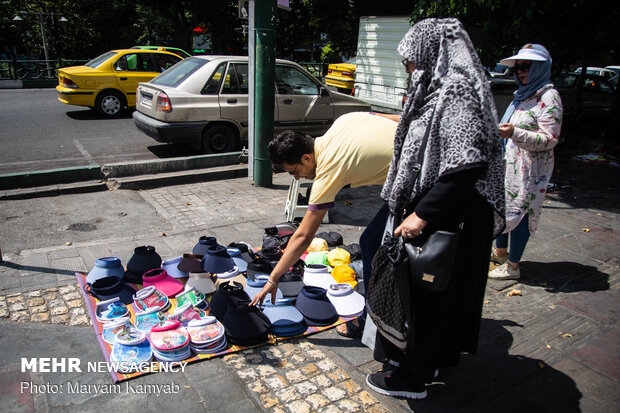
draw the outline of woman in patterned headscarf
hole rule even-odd
[[[496,247],[490,259],[502,265],[489,272],[489,278],[499,280],[520,279],[519,263],[530,236],[536,230],[547,188],[554,166],[554,148],[558,142],[560,133],[563,109],[560,96],[550,80],[552,59],[546,48],[538,44],[527,44],[515,55],[502,60],[502,64],[515,67],[514,76],[519,86],[500,123],[500,136],[506,139],[506,232],[496,238]],[[507,251],[510,237],[510,252]]]
[[[486,75],[467,33],[457,19],[426,19],[415,24],[401,41],[398,50],[411,74],[410,86],[394,141],[394,158],[381,194],[395,220],[404,219],[400,225],[388,224],[387,229],[394,229],[394,235],[411,238],[439,229],[456,230],[462,222],[461,238],[449,284],[445,292],[437,293],[412,286],[410,293],[413,333],[408,335],[406,351],[401,350],[378,333],[375,345],[375,358],[390,367],[367,377],[367,382],[372,389],[383,394],[418,399],[426,397],[425,383],[432,381],[437,368],[455,366],[462,352],[476,352],[492,239],[504,229],[504,197],[502,153],[495,106]],[[421,144],[428,127],[430,133],[417,180],[414,172]]]

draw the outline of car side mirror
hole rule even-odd
[[[320,95],[323,96],[328,96],[330,95],[328,90],[324,87],[321,87]]]

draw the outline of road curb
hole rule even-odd
[[[95,181],[78,182],[74,183],[23,188],[0,191],[0,201],[5,200],[17,200],[56,196],[66,194],[88,193],[106,190],[108,190],[106,183],[99,180]]]
[[[46,186],[53,185],[66,184],[84,181],[101,180],[101,168],[97,165],[84,166],[46,170],[6,174],[0,175],[0,190],[8,190]]]

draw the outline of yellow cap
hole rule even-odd
[[[333,268],[331,274],[334,279],[339,283],[347,283],[354,287],[357,283],[356,277],[355,273],[353,269],[347,265],[340,265]]]
[[[342,265],[348,265],[351,261],[349,252],[341,248],[336,248],[331,250],[328,254],[328,258],[330,266],[334,267]]]
[[[326,241],[324,239],[320,238],[314,238],[311,243],[309,247],[307,248],[307,252],[311,252],[328,251],[328,245]]]

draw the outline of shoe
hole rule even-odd
[[[393,371],[382,371],[367,375],[366,380],[367,383],[370,388],[378,393],[395,397],[403,397],[417,400],[426,398],[427,394],[425,383],[411,383],[411,380],[409,379],[397,370]]]
[[[490,260],[491,261],[495,262],[501,265],[505,263],[508,257],[508,255],[501,256],[497,255],[497,250],[498,249],[494,248],[491,255]]]
[[[488,277],[489,279],[498,280],[511,280],[520,278],[520,270],[518,267],[515,271],[506,261],[505,263],[496,268],[490,272],[489,271]]]

